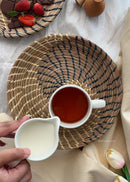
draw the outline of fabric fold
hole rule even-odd
[[[122,61],[122,72],[123,90],[123,97],[121,110],[122,122],[125,135],[127,148],[129,156],[129,160],[130,158],[130,20],[130,7],[129,9],[125,23],[124,28],[122,33],[121,42]]]

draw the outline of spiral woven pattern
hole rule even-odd
[[[67,129],[60,127],[59,135],[60,135],[59,149],[71,149],[81,147],[94,141],[102,136],[113,124],[120,110],[122,95],[122,84],[116,65],[106,53],[99,47],[93,43],[81,37],[69,35],[51,35],[34,42],[19,56],[12,69],[9,76],[7,90],[8,102],[13,119],[19,119],[26,114],[30,114],[34,117],[40,117],[45,118],[50,117],[48,109],[48,104],[50,96],[56,89],[65,84],[73,84],[78,85],[86,90],[90,95],[91,99],[106,99],[106,107],[101,109],[94,109],[88,121],[83,125],[74,129]]]
[[[34,26],[30,27],[25,27],[10,29],[8,28],[8,24],[9,20],[4,16],[0,7],[0,37],[11,38],[19,37],[23,37],[28,36],[41,30],[49,25],[59,13],[62,9],[63,5],[65,1],[66,0],[54,0],[53,4],[45,6],[44,7],[44,16],[40,17],[41,18],[36,18],[36,21]],[[0,0],[0,4],[1,2],[1,0]]]

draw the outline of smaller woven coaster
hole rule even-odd
[[[65,0],[54,0],[53,4],[44,6],[44,12],[45,12],[43,16],[39,18],[37,16],[36,20],[35,25],[31,27],[25,27],[10,29],[8,28],[8,24],[9,20],[4,16],[0,7],[0,37],[11,38],[19,37],[23,37],[28,36],[41,30],[45,28],[52,22],[62,9],[62,8],[64,4]],[[0,0],[0,4],[1,2],[1,0]]]
[[[69,35],[51,35],[36,41],[25,50],[24,50],[15,63],[10,73],[8,80],[7,92],[8,102],[12,115],[14,119],[19,119],[26,114],[30,114],[34,117],[40,117],[45,118],[50,117],[48,107],[49,98],[54,91],[61,86],[67,84],[73,84],[78,85],[86,90],[90,95],[91,99],[106,99],[106,107],[101,109],[93,109],[92,115],[84,125],[74,129],[67,129],[60,127],[59,135],[60,135],[59,149],[71,149],[81,147],[94,141],[102,136],[113,124],[120,110],[122,95],[122,83],[116,65],[106,53],[99,47],[93,43],[81,37]]]

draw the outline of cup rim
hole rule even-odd
[[[25,148],[21,146],[20,146],[18,142],[18,136],[20,132],[20,131],[24,126],[29,124],[30,123],[38,121],[43,121],[48,122],[48,120],[52,120],[52,119],[56,118],[60,119],[58,117],[55,117],[51,118],[33,118],[29,119],[20,125],[18,129],[16,131],[14,141],[16,149],[17,148]],[[35,161],[39,161],[44,160],[50,157],[56,150],[58,146],[59,138],[59,133],[58,135],[59,127],[57,127],[56,132],[56,144],[53,149],[52,151],[51,151],[46,155],[39,157],[34,157],[36,158],[31,157],[31,155],[27,158],[28,160]],[[60,126],[60,123],[59,124]]]
[[[49,107],[48,105],[49,109],[49,112],[51,116],[51,117],[55,117],[54,113],[52,111],[51,106],[52,100],[54,96],[58,91],[67,87],[71,87],[76,88],[82,91],[86,96],[88,100],[89,104],[88,110],[86,114],[81,120],[74,123],[67,123],[60,121],[60,126],[64,127],[65,128],[71,128],[69,129],[74,128],[76,128],[82,125],[87,121],[90,116],[92,112],[92,104],[91,99],[88,93],[81,87],[77,85],[73,84],[65,84],[67,85],[63,85],[59,87],[59,88],[54,91],[49,100]]]

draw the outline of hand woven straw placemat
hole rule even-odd
[[[80,86],[86,90],[90,95],[92,99],[105,99],[107,104],[105,108],[101,109],[94,109],[90,118],[85,124],[80,127],[73,129],[67,129],[60,127],[59,135],[60,135],[59,149],[71,149],[81,147],[94,141],[102,136],[113,124],[120,110],[122,95],[122,83],[116,65],[106,53],[99,47],[93,43],[81,37],[70,35],[50,35],[35,42],[26,49],[23,52],[18,58],[11,71],[8,80],[7,93],[9,108],[14,119],[19,119],[25,115],[30,114],[34,117],[40,117],[45,118],[50,117],[48,110],[48,104],[51,94],[59,87],[65,84],[75,84]]]
[[[44,7],[45,14],[41,17],[37,17],[36,20],[35,25],[31,27],[23,27],[11,29],[8,28],[8,23],[10,20],[5,17],[2,12],[0,7],[0,37],[11,38],[19,37],[23,37],[28,36],[41,30],[49,25],[59,13],[62,9],[63,5],[65,1],[66,0],[54,0],[53,4],[45,6]],[[1,2],[3,0],[0,0],[0,4]]]

